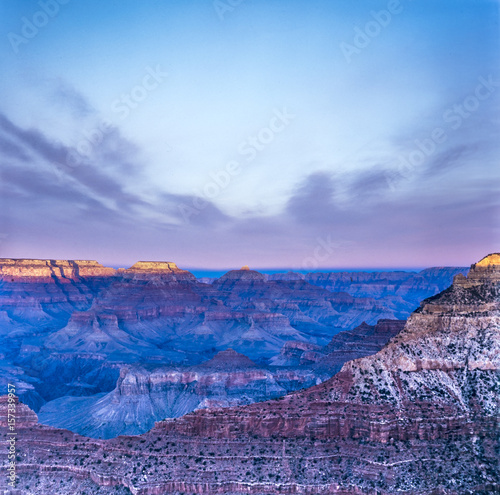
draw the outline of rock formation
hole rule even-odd
[[[23,281],[28,282],[42,279],[46,281],[61,281],[61,279],[72,280],[76,281],[82,278],[99,277],[106,277],[113,276],[116,271],[112,268],[104,267],[96,261],[82,260],[48,260],[26,259],[0,259],[0,280],[11,281]]]
[[[36,426],[38,422],[38,417],[28,406],[19,401],[17,397],[14,400],[14,405],[10,402],[7,395],[0,396],[0,426],[5,434],[9,429],[9,425],[13,424],[14,434],[17,429],[23,429]],[[8,422],[9,412],[14,415],[15,422]],[[8,407],[10,403],[12,407]]]
[[[188,271],[186,270],[179,269],[175,263],[171,262],[165,262],[139,261],[131,267],[127,269],[120,269],[119,272],[125,276],[133,276],[136,278],[141,278],[141,274],[145,279],[149,279],[153,276],[158,276],[171,278],[175,280],[186,280],[195,281],[196,277]]]
[[[146,432],[154,426],[155,422],[167,418],[179,417],[196,409],[233,406],[258,402],[284,395],[289,392],[314,385],[321,381],[313,370],[289,369],[260,367],[244,355],[230,349],[220,352],[210,360],[192,367],[161,367],[150,371],[140,366],[123,366],[115,389],[108,393],[87,397],[66,396],[49,402],[39,410],[40,423],[66,428],[84,435],[97,438],[112,438],[122,434],[134,435]]]
[[[135,366],[150,373],[159,368],[185,373],[191,367],[211,359],[220,351],[230,348],[249,357],[282,385],[264,388],[267,397],[259,393],[242,399],[244,403],[274,397],[277,389],[283,393],[315,382],[311,378],[311,371],[319,382],[339,370],[342,356],[323,367],[314,362],[323,356],[313,350],[323,348],[339,331],[353,329],[363,322],[373,326],[379,319],[405,317],[413,306],[414,291],[432,291],[434,281],[452,277],[456,269],[434,269],[434,276],[406,286],[403,296],[394,294],[402,284],[391,283],[391,276],[351,275],[362,278],[365,287],[375,284],[384,298],[378,299],[367,289],[367,297],[347,293],[351,288],[343,278],[342,286],[326,288],[307,282],[304,275],[267,276],[250,269],[233,270],[211,283],[200,283],[190,272],[178,268],[175,263],[141,261],[126,269],[106,268],[95,261],[2,259],[0,265],[0,385],[5,386],[15,376],[20,399],[38,412],[47,403],[46,411],[55,411],[61,425],[75,425],[71,407],[64,409],[58,408],[62,403],[88,405],[88,410],[107,410],[106,402],[115,390],[122,370],[132,373]],[[238,402],[232,390],[230,400],[221,398],[224,394],[209,392],[209,397],[194,393],[194,398],[168,414],[161,408],[146,422],[138,419],[138,409],[129,401],[131,417],[137,418],[137,426],[129,425],[125,431],[143,432],[155,419],[188,411],[202,403],[228,405]],[[295,366],[295,360],[286,361],[286,354],[293,348],[297,351],[302,345],[310,349],[297,363],[299,370],[290,370],[268,369],[268,364]],[[95,435],[97,426],[112,432],[119,416],[108,417],[108,421],[96,421],[80,415],[83,423],[75,430],[82,431],[91,423]],[[358,346],[358,353],[345,354],[345,359],[376,351],[366,339],[366,346]],[[417,275],[398,271],[397,279],[411,280]],[[323,274],[320,280],[333,280],[329,274]],[[349,338],[361,340],[353,333]]]
[[[401,331],[405,324],[405,320],[390,320],[382,319],[375,325],[369,325],[364,322],[356,328],[336,334],[328,344],[322,347],[307,343],[290,341],[283,346],[280,355],[271,360],[272,364],[292,366],[308,366],[318,370],[322,370],[332,375],[338,372],[347,361],[374,354],[380,350],[387,342]]]
[[[401,313],[393,315],[393,318],[405,318],[417,307],[420,301],[441,291],[448,287],[455,275],[460,273],[466,275],[468,270],[461,267],[435,267],[425,269],[419,272],[400,271],[348,272],[312,272],[304,275],[292,272],[285,274],[275,274],[269,275],[269,280],[291,280],[302,279],[313,285],[321,287],[333,292],[345,292],[356,297],[371,298],[382,301],[387,308],[397,307]]]
[[[159,422],[150,432],[138,437],[119,437],[109,441],[90,440],[65,431],[41,426],[20,427],[17,447],[19,484],[31,494],[104,493],[163,494],[168,493],[227,494],[361,494],[450,495],[499,493],[500,485],[498,462],[498,420],[500,340],[500,292],[498,255],[491,255],[472,267],[467,279],[457,277],[453,285],[438,295],[424,301],[402,330],[378,353],[346,363],[338,374],[324,383],[268,402],[224,409],[203,409],[179,418]],[[1,462],[6,463],[6,448],[1,448]]]

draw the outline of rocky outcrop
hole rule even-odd
[[[306,355],[310,357],[315,356],[319,357],[324,356],[323,351],[324,347],[308,343],[309,342],[289,341],[283,346],[279,355],[272,358],[269,362],[273,365],[280,366],[299,366],[303,364],[305,360],[304,357]],[[311,358],[306,360],[310,362]]]
[[[63,279],[76,281],[81,278],[98,277],[109,277],[114,275],[116,271],[112,268],[105,267],[96,261],[82,260],[51,260],[29,259],[10,259],[2,258],[0,261],[0,280],[12,281],[22,281],[26,282],[43,280],[47,283],[59,279]]]
[[[23,429],[35,426],[38,422],[38,417],[28,406],[20,402],[19,401],[17,396],[11,400],[7,395],[2,395],[0,398],[0,427],[8,431],[12,431],[15,433],[17,429]],[[9,422],[11,418],[15,420]],[[10,430],[9,426],[13,427]]]
[[[182,416],[196,409],[231,406],[254,403],[281,396],[292,391],[319,383],[316,373],[312,370],[268,368],[260,367],[245,356],[228,348],[210,360],[193,367],[158,368],[152,371],[136,366],[123,366],[115,389],[107,394],[100,394],[89,397],[77,397],[67,396],[49,402],[42,407],[39,413],[40,423],[66,428],[84,435],[96,438],[112,438],[122,434],[134,435],[146,432],[154,426],[155,421]]]
[[[486,256],[478,262],[472,265],[468,276],[466,277],[461,274],[457,274],[454,281],[454,285],[460,285],[464,287],[470,287],[483,284],[484,282],[493,281],[500,281],[500,274],[497,269],[497,267],[500,263],[500,254],[495,253]]]
[[[284,345],[280,355],[272,359],[273,364],[293,366],[308,366],[318,371],[322,370],[331,376],[340,370],[347,361],[374,354],[383,348],[389,340],[398,334],[404,328],[405,320],[380,320],[376,325],[368,325],[364,322],[352,330],[341,332],[334,336],[328,345],[323,347],[292,341]]]
[[[196,369],[201,370],[219,370],[228,372],[240,369],[256,368],[257,364],[243,354],[237,352],[230,348],[220,352],[213,358],[197,366]]]
[[[20,484],[32,492],[37,485],[51,488],[38,493],[68,493],[68,489],[78,492],[90,478],[105,493],[126,488],[135,494],[193,493],[306,494],[359,494],[452,495],[497,493],[500,488],[500,474],[498,468],[498,401],[500,394],[498,375],[500,348],[500,289],[496,274],[500,268],[495,258],[490,258],[486,275],[481,266],[471,268],[470,281],[483,280],[471,286],[458,282],[440,294],[423,302],[419,310],[413,313],[404,329],[376,354],[346,363],[338,374],[324,383],[268,402],[224,409],[200,410],[180,418],[160,422],[149,432],[139,437],[120,437],[106,442],[86,439],[65,431],[37,426],[23,429],[18,443]],[[1,462],[6,462],[6,449],[0,449]]]
[[[188,271],[186,270],[179,269],[175,263],[171,262],[149,261],[139,261],[131,267],[127,269],[119,269],[119,273],[126,277],[132,276],[137,279],[150,279],[154,277],[166,277],[175,280],[184,280],[195,281],[196,277]]]
[[[83,311],[90,308],[93,301],[98,293],[108,287],[114,279],[115,269],[105,267],[94,261],[15,259],[0,259],[0,312],[4,312],[9,321],[9,326],[14,326],[18,337],[22,330],[31,335],[35,327],[37,333],[46,329],[57,329],[63,326],[74,311]],[[0,319],[0,337],[7,327]]]
[[[230,281],[235,281],[238,283],[246,283],[250,281],[266,281],[266,276],[263,274],[254,270],[250,270],[248,267],[244,267],[239,270],[233,270],[229,271],[224,275],[217,280],[217,284],[220,285],[224,284]]]

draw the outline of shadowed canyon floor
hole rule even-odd
[[[160,422],[149,432],[140,436],[123,436],[109,440],[93,440],[66,431],[37,424],[35,414],[22,404],[18,405],[17,469],[20,488],[35,494],[105,493],[161,494],[166,493],[228,494],[249,493],[257,495],[285,493],[305,494],[326,493],[349,494],[373,493],[436,494],[477,494],[498,493],[500,485],[498,462],[498,417],[500,346],[500,255],[493,254],[473,265],[467,277],[458,274],[449,288],[425,301],[410,317],[403,330],[376,354],[347,362],[338,374],[318,385],[267,402],[236,407],[203,409],[178,418]],[[4,432],[1,459],[5,467],[7,460],[7,438]],[[0,405],[4,419],[6,404],[5,397]],[[343,342],[333,342],[334,349]]]

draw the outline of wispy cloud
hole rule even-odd
[[[90,163],[84,166],[73,168],[67,165],[66,160],[69,149],[61,144],[54,143],[40,131],[35,129],[23,129],[16,125],[4,115],[0,113],[0,139],[10,145],[2,148],[0,159],[2,163],[2,181],[1,185],[4,195],[8,190],[12,194],[17,194],[19,200],[23,201],[27,198],[38,205],[38,212],[42,217],[46,201],[47,205],[58,204],[61,209],[71,211],[83,207],[88,210],[93,210],[101,214],[111,215],[110,221],[126,212],[130,212],[134,206],[146,204],[141,198],[126,191],[125,183],[126,175],[120,179],[108,174],[97,164]],[[50,224],[50,216],[43,219]],[[119,156],[114,156],[117,161]]]
[[[84,118],[97,113],[96,109],[88,102],[88,100],[70,84],[62,78],[58,78],[50,84],[51,88],[51,92],[49,98],[51,103],[65,110],[67,110],[76,118]]]

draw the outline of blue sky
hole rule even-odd
[[[0,257],[91,258],[106,263],[128,265],[139,259],[169,259],[185,267],[228,268],[237,266],[316,268],[327,267],[408,267],[438,265],[467,265],[498,248],[498,185],[499,3],[482,0],[299,1],[225,0],[160,1],[4,0],[0,5],[0,171]]]

